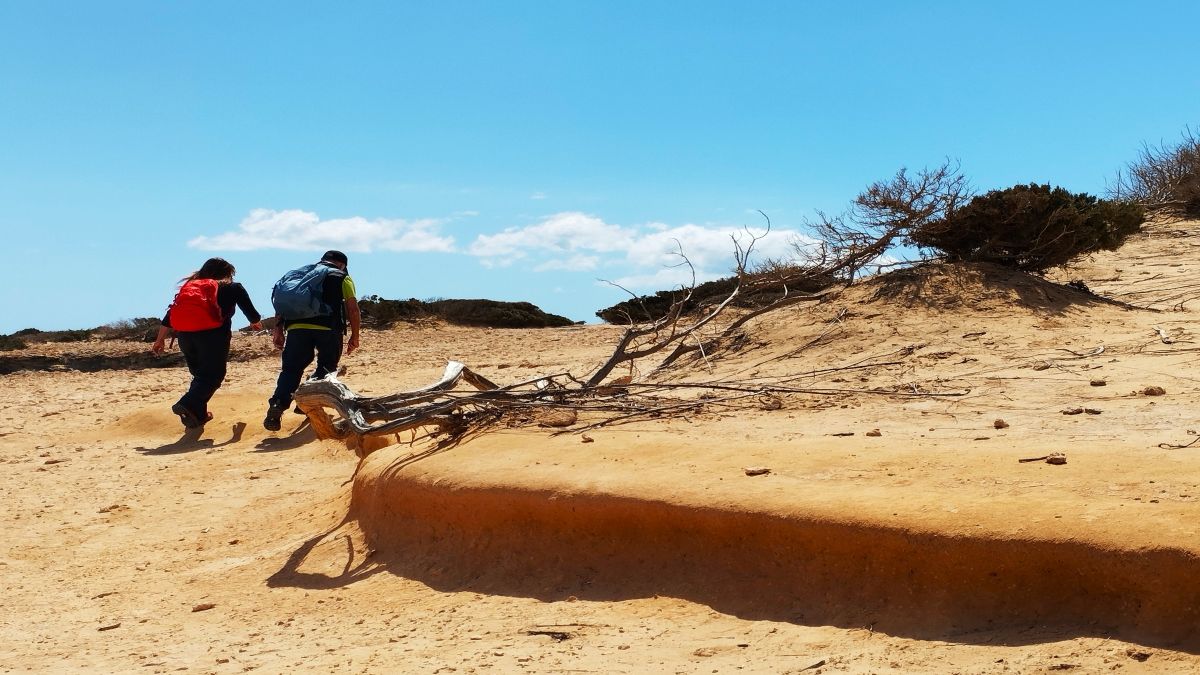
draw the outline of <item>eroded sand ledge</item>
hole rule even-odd
[[[845,627],[867,627],[898,636],[971,642],[971,633],[1002,630],[1018,643],[1022,628],[1052,628],[1083,636],[1112,637],[1195,652],[1200,646],[1200,559],[1195,550],[1168,545],[1123,547],[1076,526],[1056,537],[968,534],[921,520],[872,518],[873,504],[839,518],[822,509],[781,510],[771,499],[756,500],[752,493],[740,502],[705,507],[686,499],[633,497],[570,484],[506,485],[443,465],[420,471],[403,463],[404,451],[390,447],[367,458],[355,477],[351,509],[373,550],[394,572],[444,590],[465,590],[554,601],[566,599],[619,600],[660,595],[687,599],[737,617]],[[868,501],[880,498],[864,490],[856,497]]]

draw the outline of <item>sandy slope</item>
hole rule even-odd
[[[1065,275],[1129,302],[1185,311],[1141,312],[985,267],[915,275],[859,286],[822,305],[791,308],[752,324],[740,350],[676,377],[779,380],[824,393],[787,395],[780,410],[763,409],[753,401],[696,415],[591,430],[592,442],[535,428],[507,429],[413,462],[409,444],[384,448],[358,467],[352,453],[315,440],[299,416],[289,416],[282,434],[268,434],[258,424],[275,372],[268,357],[236,363],[213,404],[216,420],[200,435],[182,433],[168,408],[185,383],[183,370],[27,372],[0,377],[0,452],[6,535],[0,552],[0,668],[4,670],[418,672],[1034,672],[1041,670],[1187,672],[1200,668],[1196,635],[1200,445],[1177,449],[1196,437],[1195,321],[1187,310],[1196,222],[1159,227],[1117,253],[1099,256]],[[404,327],[368,335],[343,380],[361,393],[382,394],[434,381],[447,358],[457,358],[500,383],[558,370],[583,371],[606,356],[620,331],[612,326],[523,331]],[[1069,459],[1063,466],[1017,460],[1058,451]],[[247,353],[262,352],[263,337],[238,337]],[[746,476],[746,466],[769,466],[765,476]]]

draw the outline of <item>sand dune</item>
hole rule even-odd
[[[200,433],[183,434],[169,408],[186,382],[182,369],[22,371],[1,377],[0,450],[7,517],[0,569],[6,600],[0,612],[0,662],[8,670],[423,672],[997,672],[1192,672],[1200,667],[1200,444],[1182,448],[1197,437],[1196,321],[1189,316],[1200,223],[1157,224],[1124,248],[1055,274],[1142,310],[985,265],[930,268],[862,283],[819,305],[782,309],[751,323],[740,349],[662,376],[673,381],[785,379],[815,393],[785,395],[778,410],[748,404],[588,431],[594,442],[532,426],[500,430],[433,454],[404,442],[376,451],[360,464],[344,447],[316,440],[301,416],[289,415],[278,435],[263,431],[260,418],[276,372],[262,336],[237,336],[242,354],[212,405],[216,419]],[[560,370],[585,371],[607,356],[621,329],[605,325],[526,331],[407,326],[366,335],[343,380],[361,394],[383,394],[432,382],[452,357],[502,384]],[[1017,460],[1064,452],[1066,465]]]

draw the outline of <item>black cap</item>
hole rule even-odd
[[[348,258],[343,252],[336,250],[329,250],[323,254],[321,261],[333,262],[348,266]]]

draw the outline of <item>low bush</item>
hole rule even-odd
[[[358,302],[363,324],[373,328],[383,329],[402,321],[411,322],[429,316],[424,303],[416,299],[402,300],[389,300],[373,294]]]
[[[153,342],[157,335],[161,322],[160,318],[148,317],[120,320],[97,328],[92,331],[96,337],[107,340],[121,340],[141,342]]]
[[[832,275],[815,272],[812,268],[773,262],[756,272],[748,274],[738,295],[731,304],[736,307],[749,308],[761,307],[779,298],[785,288],[790,293],[810,293],[824,289],[836,282]],[[609,323],[620,324],[651,322],[665,317],[673,305],[687,297],[687,289],[681,289],[659,291],[652,295],[639,296],[597,311],[596,316]],[[695,285],[690,299],[683,303],[682,314],[691,314],[725,300],[738,284],[737,277],[732,276]]]
[[[79,342],[89,340],[92,335],[92,331],[87,329],[71,329],[60,331],[43,331],[38,334],[39,341],[46,342],[59,342],[63,343],[70,342]]]
[[[573,321],[563,316],[546,313],[536,306],[527,302],[507,302],[478,299],[446,299],[428,303],[431,313],[450,323],[469,326],[507,328],[530,328],[557,327],[573,325]]]
[[[0,351],[11,351],[24,349],[28,347],[28,343],[15,333],[10,335],[0,335]]]
[[[479,299],[393,300],[384,299],[378,296],[370,296],[360,301],[359,305],[364,325],[374,328],[386,328],[398,322],[413,322],[429,318],[440,319],[452,324],[482,327],[507,328],[538,328],[573,325],[573,321],[565,317],[547,313],[529,302],[507,302]]]
[[[1130,202],[1102,200],[1084,193],[1074,194],[1060,187],[1030,184],[992,191],[973,198],[970,202],[939,220],[922,224],[906,233],[909,242],[921,247],[936,249],[951,259],[994,263],[1030,272],[1040,272],[1066,263],[1080,255],[1099,250],[1114,250],[1130,235],[1138,231],[1146,218],[1142,205]]]

